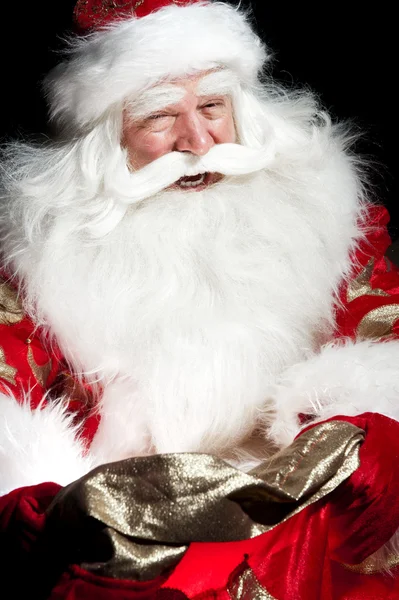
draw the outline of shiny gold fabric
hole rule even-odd
[[[389,294],[383,290],[378,288],[372,288],[371,281],[371,277],[373,273],[375,261],[373,257],[356,278],[352,279],[348,286],[347,293],[347,301],[350,302],[363,295],[382,296],[389,296]]]
[[[35,360],[33,354],[32,349],[30,345],[31,341],[29,339],[27,340],[28,348],[27,359],[29,364],[36,379],[43,388],[46,386],[47,380],[51,371],[52,363],[51,359],[43,365],[38,365]]]
[[[344,421],[333,421],[321,424],[304,433],[289,447],[248,474],[241,472],[214,456],[202,454],[173,454],[134,458],[98,467],[86,476],[62,490],[49,508],[48,520],[49,528],[69,540],[70,560],[81,565],[86,569],[102,575],[143,580],[154,578],[179,560],[190,542],[210,542],[233,541],[248,539],[265,532],[329,493],[354,472],[359,465],[358,450],[363,438],[362,430]]]
[[[276,600],[273,596],[268,593],[256,578],[248,564],[241,574],[237,575],[233,578],[233,581],[228,584],[227,590],[229,597],[233,600]]]
[[[356,335],[357,339],[368,339],[381,340],[392,335],[393,325],[399,320],[399,304],[391,303],[393,304],[384,304],[369,311],[360,321],[356,331]],[[349,283],[347,290],[347,302],[351,302],[356,299],[362,296],[376,296],[389,297],[388,293],[381,289],[376,287],[372,288],[371,278],[374,271],[374,257],[369,262],[356,278]]]
[[[16,384],[15,376],[17,372],[17,369],[7,364],[4,351],[0,345],[0,378],[4,379],[8,382],[14,385]]]
[[[24,318],[24,314],[21,303],[18,297],[17,291],[2,278],[0,276],[0,324],[5,325],[11,325],[19,322]]]
[[[386,572],[398,566],[399,566],[399,556],[391,553],[381,553],[381,550],[377,554],[369,557],[361,563],[356,565],[342,564],[348,570],[359,574],[372,575],[377,573]]]
[[[380,340],[392,334],[393,326],[399,319],[399,304],[386,304],[372,310],[366,314],[360,322],[357,328],[357,338]]]

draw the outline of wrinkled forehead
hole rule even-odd
[[[144,91],[136,97],[127,100],[125,107],[132,119],[142,118],[152,113],[180,102],[189,93],[194,93],[197,97],[202,97],[214,95],[223,96],[231,96],[238,85],[238,77],[231,71],[227,69],[218,69],[203,73],[172,80],[167,80]]]

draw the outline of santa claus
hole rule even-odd
[[[252,29],[248,15],[222,2],[149,0],[110,3],[103,0],[79,0],[74,13],[79,33],[71,40],[65,60],[46,78],[45,88],[57,137],[43,145],[10,144],[2,165],[1,240],[3,270],[0,291],[0,491],[6,499],[51,481],[62,487],[105,465],[137,457],[135,465],[164,455],[214,457],[244,474],[310,431],[331,420],[369,431],[363,419],[372,419],[374,431],[399,431],[399,343],[395,338],[399,315],[397,270],[383,256],[388,244],[386,211],[368,201],[361,163],[351,151],[353,135],[347,126],[333,124],[309,91],[289,92],[262,76],[270,53]],[[392,561],[398,517],[392,517],[383,537],[369,547],[357,564],[391,539],[380,555]],[[353,596],[305,594],[285,586],[284,599],[348,598]],[[273,595],[232,595],[233,583],[226,598],[269,598]]]

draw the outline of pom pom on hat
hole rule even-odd
[[[253,30],[245,14],[230,5],[220,2],[195,0],[78,0],[74,14],[76,26],[80,33],[71,43],[66,60],[51,71],[44,83],[50,110],[50,117],[59,124],[77,132],[89,129],[112,107],[167,78],[174,78],[222,67],[232,70],[243,86],[256,83],[260,71],[268,57],[265,46]]]

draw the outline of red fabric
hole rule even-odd
[[[399,475],[398,471],[399,445],[399,424],[395,421],[378,414],[367,413],[357,417],[336,417],[336,419],[348,421],[366,432],[366,440],[360,449],[361,468],[354,473],[344,487],[334,494],[333,505],[334,528],[330,537],[330,549],[334,558],[344,563],[357,564],[363,561],[372,553],[376,551],[388,540],[392,537],[398,528],[399,520]]]
[[[4,536],[7,536],[12,545],[18,548],[18,552],[24,552],[29,553],[32,549],[38,538],[44,530],[45,522],[45,516],[44,512],[53,498],[61,488],[58,484],[50,483],[45,483],[34,486],[26,487],[15,490],[0,498],[0,530]]]
[[[54,547],[43,553],[42,548],[46,522],[45,511],[54,497],[62,487],[53,483],[44,483],[37,485],[18,489],[0,498],[0,534],[1,544],[0,549],[3,587],[11,588],[10,597],[17,598],[47,598],[47,588],[51,588],[56,578],[52,576],[55,570],[51,566],[52,559],[42,559],[43,555],[48,556],[52,552],[54,559],[58,560],[59,548]],[[44,596],[40,593],[45,590]]]
[[[97,30],[115,21],[125,19],[133,16],[141,18],[155,12],[161,8],[171,5],[185,6],[197,2],[198,0],[115,0],[112,3],[106,0],[78,0],[74,10],[74,21],[77,31],[82,34],[92,30]]]
[[[36,328],[30,319],[26,317],[19,322],[9,325],[0,323],[0,338],[4,364],[14,375],[2,378],[0,372],[0,392],[10,391],[17,398],[21,400],[28,391],[32,408],[36,408],[43,399],[43,394],[53,385],[60,369],[60,354],[54,346],[50,355],[45,347],[40,330]],[[37,372],[41,370],[47,374],[46,380],[43,381],[37,377]],[[36,376],[31,364],[37,365]]]
[[[340,307],[336,315],[337,337],[357,338],[357,329],[362,320],[373,310],[385,305],[399,305],[399,268],[388,260],[385,254],[391,244],[391,240],[387,230],[387,225],[390,219],[388,211],[383,206],[371,206],[368,210],[368,217],[365,229],[366,236],[361,242],[352,259],[354,267],[353,278],[357,277],[372,260],[369,291],[352,300],[348,299],[348,285],[343,285],[340,294]],[[394,320],[389,334],[397,335],[399,331],[399,320]],[[377,290],[381,291],[387,295],[375,294]]]
[[[54,600],[166,600],[199,599],[232,600],[226,591],[235,579],[250,569],[252,579],[277,600],[374,600],[378,598],[392,600],[399,598],[399,569],[394,569],[392,575],[381,573],[362,575],[350,571],[343,563],[356,562],[365,558],[389,539],[393,531],[399,528],[398,482],[399,424],[381,415],[368,413],[357,417],[336,417],[352,423],[365,431],[365,440],[360,451],[361,464],[358,470],[330,496],[312,505],[267,533],[247,541],[215,544],[193,543],[172,572],[154,581],[142,583],[99,577],[76,566],[52,561],[51,556],[62,551],[62,539],[36,551],[44,530],[45,518],[43,511],[60,488],[51,483],[15,491],[0,500],[0,527],[13,541],[15,564],[20,575],[27,573],[26,566],[33,562],[36,581],[29,580],[29,597],[39,597]],[[38,556],[40,560],[42,577],[51,582],[43,596],[43,580],[37,579]],[[42,589],[42,595],[37,595],[36,589]],[[18,580],[13,589],[18,591]],[[4,586],[7,579],[7,574],[3,579]]]
[[[65,396],[69,399],[68,405],[69,413],[74,416],[75,425],[80,425],[80,434],[89,446],[97,429],[99,420],[98,414],[93,410],[94,400],[90,386],[79,383],[69,371],[59,349],[54,341],[50,343],[41,329],[35,326],[31,319],[25,315],[17,322],[9,324],[6,318],[0,322],[0,393],[11,394],[21,403],[27,395],[33,410],[44,406],[53,399]],[[6,282],[7,278],[5,273],[0,271],[1,280]]]

